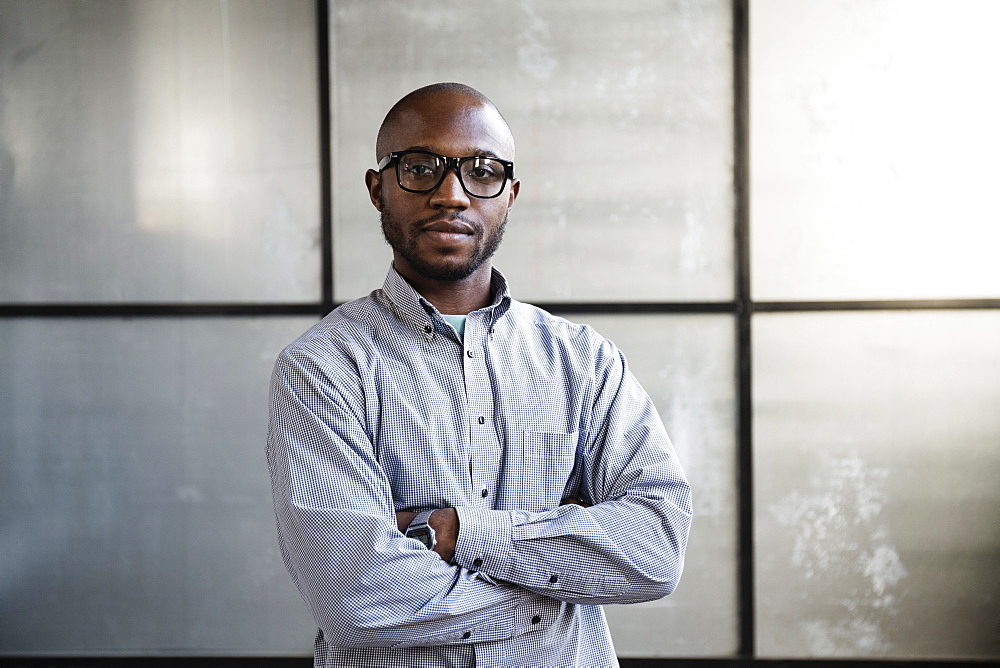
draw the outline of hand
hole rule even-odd
[[[453,559],[459,530],[459,522],[457,511],[453,508],[437,509],[430,517],[427,523],[435,530],[436,542],[435,550],[445,562],[451,563]]]
[[[459,522],[457,514],[454,508],[437,509],[429,518],[428,523],[435,532],[436,544],[434,551],[445,561],[450,563],[454,557],[455,546],[459,532]],[[397,511],[395,514],[397,526],[400,532],[405,534],[406,530],[418,513],[409,511]]]
[[[395,513],[396,519],[397,527],[400,532],[405,534],[408,527],[418,513],[417,512],[403,511],[398,511]]]

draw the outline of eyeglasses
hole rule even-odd
[[[465,192],[472,197],[487,199],[499,196],[503,191],[508,180],[513,178],[513,162],[493,157],[473,156],[459,158],[442,156],[434,153],[414,150],[390,153],[378,163],[378,171],[382,172],[394,161],[397,181],[402,190],[414,193],[428,193],[439,187],[449,169],[454,169]]]

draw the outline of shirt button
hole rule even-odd
[[[472,350],[468,350],[467,352],[467,356],[471,359],[474,355]]]
[[[537,615],[531,619],[531,623],[533,624],[537,624],[541,621],[541,617]]]
[[[478,567],[482,566],[483,562],[484,561],[480,558],[476,558],[473,562],[473,567]]]
[[[485,424],[485,420],[486,421],[484,416],[479,416],[478,419],[479,424]]]
[[[558,580],[558,575],[554,574],[549,578],[549,583],[555,584]]]
[[[488,489],[483,489],[481,492],[481,496],[484,498],[488,496],[490,494],[489,493]]]
[[[470,636],[471,638],[471,632],[466,631],[462,636],[462,639],[468,639]]]
[[[424,329],[425,333],[431,333],[433,328],[432,327],[431,325],[425,325]]]

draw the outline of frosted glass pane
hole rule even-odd
[[[632,371],[650,394],[667,428],[692,487],[694,515],[684,573],[676,591],[663,600],[642,604],[605,606],[618,656],[645,657],[668,656],[722,656],[736,653],[738,632],[737,603],[736,453],[735,322],[729,315],[593,315],[570,317],[577,322],[587,322],[618,345],[627,356]]]
[[[277,543],[264,448],[269,371],[280,348],[315,321],[307,318],[231,319],[54,320],[1,320],[0,330],[0,540],[0,653],[35,653],[308,654],[315,626],[286,573]]]
[[[1000,311],[767,314],[755,316],[753,333],[757,644],[761,656],[884,657],[911,658],[1000,657],[1000,485]]]
[[[1000,124],[1000,93],[996,73],[1000,47],[995,33],[1000,21],[1000,4],[992,0],[960,0],[944,3],[934,0],[755,0],[750,4],[751,234],[754,297],[759,300],[951,298],[995,298],[1000,296],[1000,276],[995,255],[1000,243],[1000,223],[994,198],[1000,177]]]
[[[255,0],[86,2],[11,0],[0,3],[0,78],[3,88],[0,121],[0,302],[251,301],[316,301],[320,296],[318,134],[315,14],[313,2]]]
[[[729,300],[733,296],[732,63],[730,2],[638,0],[624,4],[592,0],[569,3],[472,3],[456,0],[429,4],[395,5],[390,13],[381,4],[355,0],[334,3],[331,25],[331,68],[335,85],[334,124],[335,294],[341,300],[352,299],[380,285],[391,256],[364,186],[364,172],[375,165],[374,140],[384,114],[400,96],[420,86],[439,81],[460,81],[478,88],[496,103],[512,127],[518,145],[516,171],[523,184],[496,264],[509,276],[518,296],[530,300],[570,301]]]

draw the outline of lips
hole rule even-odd
[[[434,232],[450,234],[470,235],[474,234],[473,228],[469,225],[459,220],[438,220],[423,226],[422,230],[426,232]]]
[[[474,229],[469,225],[459,220],[438,220],[425,225],[420,230],[438,244],[450,246],[464,243],[473,238],[474,234]]]

